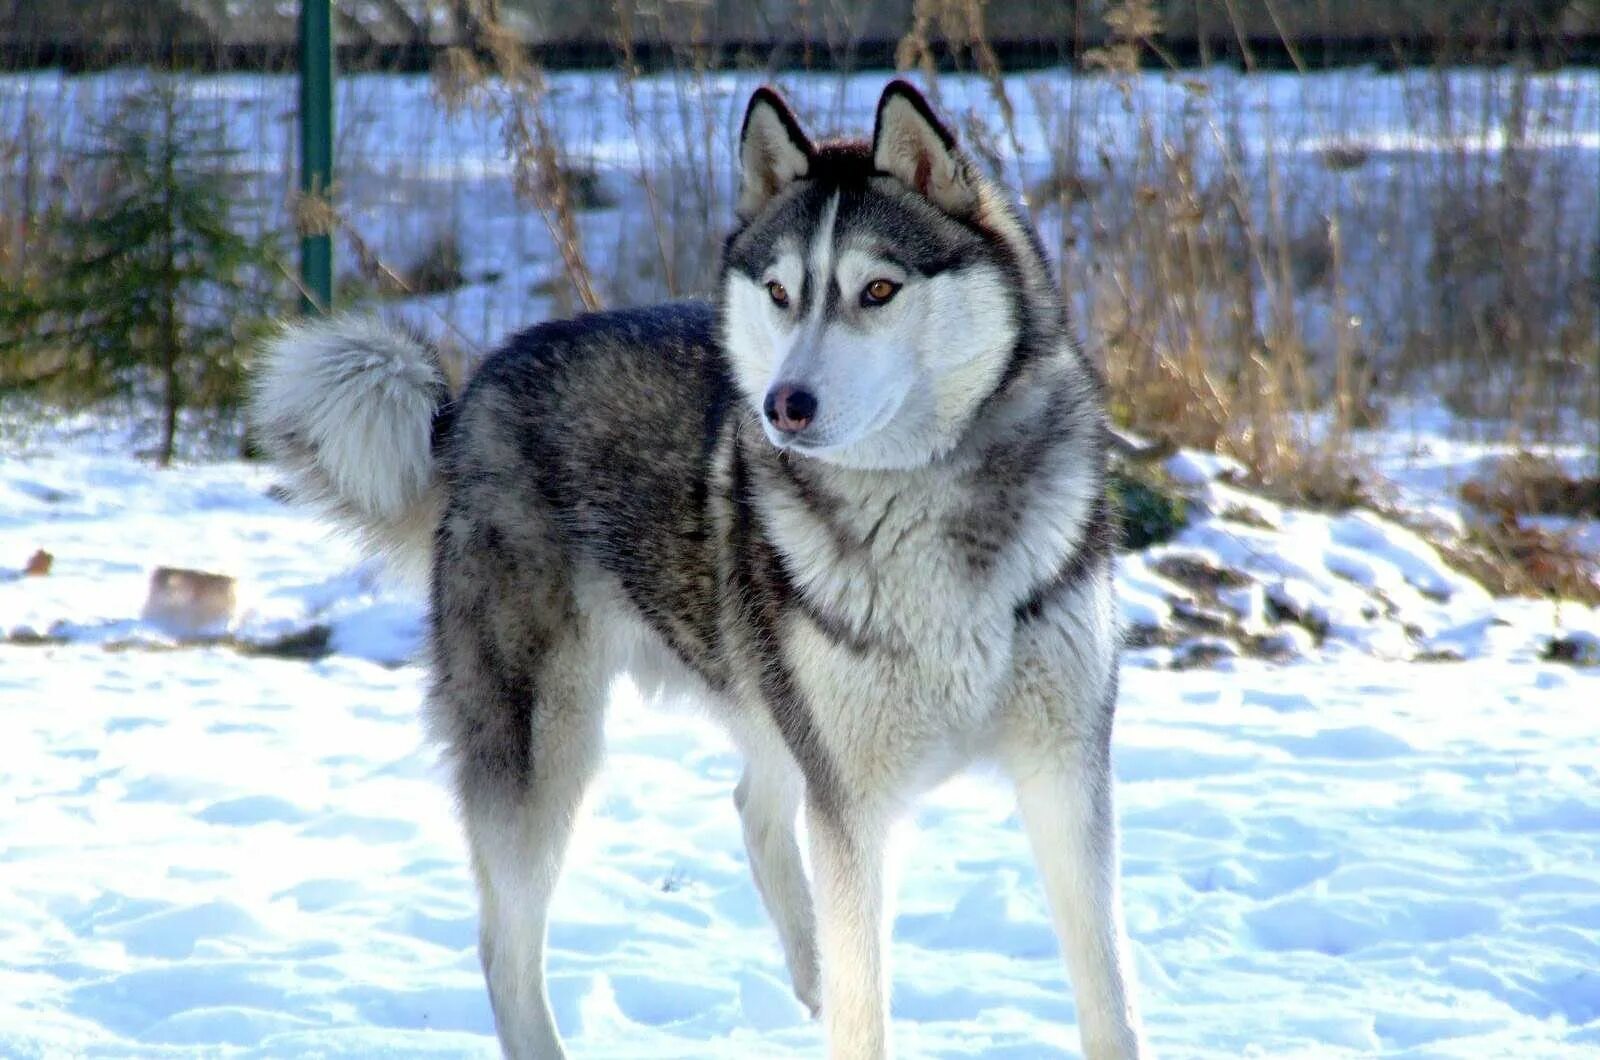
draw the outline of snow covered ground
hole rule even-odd
[[[270,469],[205,462],[162,473],[121,455],[122,437],[100,443],[45,441],[0,460],[0,637],[45,642],[0,644],[0,1055],[492,1056],[492,1021],[475,962],[475,898],[435,756],[417,726],[422,671],[404,662],[421,628],[416,595],[384,584],[343,542],[269,496]],[[1374,515],[1324,516],[1273,507],[1215,478],[1220,464],[1182,453],[1168,470],[1193,479],[1202,514],[1167,550],[1127,558],[1122,573],[1129,621],[1169,622],[1191,589],[1161,574],[1163,555],[1215,560],[1245,579],[1217,594],[1264,635],[1306,627],[1260,602],[1297,584],[1303,606],[1328,617],[1322,640],[1301,636],[1282,662],[1210,652],[1208,666],[1174,671],[1182,641],[1130,653],[1116,734],[1127,907],[1151,1038],[1166,1057],[1304,1056],[1600,1057],[1600,670],[1542,662],[1539,649],[1554,628],[1600,628],[1595,610],[1493,600],[1446,569],[1426,544]],[[612,754],[555,905],[551,965],[556,1011],[577,1057],[816,1056],[820,1031],[789,996],[779,950],[745,866],[731,792],[740,768],[726,741],[682,704],[650,709],[621,685],[608,724]],[[1073,1009],[1024,841],[1000,781],[978,774],[942,788],[907,828],[894,951],[896,1035],[905,1056],[1076,1056]],[[227,642],[189,647],[139,617],[151,568],[163,563],[223,572],[240,580]],[[235,649],[316,625],[330,629],[328,653],[313,661],[251,656]],[[1438,446],[1412,488],[1483,452]],[[55,554],[48,576],[14,574],[38,547]],[[1399,662],[1450,640],[1462,662]]]
[[[1133,659],[1143,665],[1183,665],[1196,655],[1233,657],[1242,649],[1281,658],[1356,652],[1387,659],[1455,660],[1493,656],[1515,661],[1543,656],[1556,639],[1580,638],[1600,658],[1600,609],[1574,602],[1495,597],[1447,564],[1430,540],[1408,526],[1364,508],[1335,513],[1299,510],[1274,503],[1238,486],[1245,469],[1226,457],[1186,451],[1167,459],[1165,470],[1188,493],[1192,519],[1172,540],[1124,558],[1119,571],[1122,612],[1135,644],[1154,645]],[[1396,402],[1397,428],[1368,432],[1355,441],[1355,450],[1371,463],[1393,507],[1443,538],[1456,539],[1466,526],[1460,485],[1492,474],[1498,463],[1518,451],[1512,443],[1462,438],[1460,423],[1430,402]],[[1575,443],[1540,446],[1538,451],[1582,476],[1596,465],[1594,445]],[[1586,547],[1600,546],[1596,522],[1548,518],[1544,521]]]
[[[1117,735],[1128,911],[1152,1038],[1166,1056],[1600,1056],[1600,810],[1594,741],[1600,677],[1547,665],[1245,665],[1234,673],[1130,671]],[[247,660],[218,649],[167,655],[74,647],[0,650],[6,812],[0,816],[0,1054],[202,1055],[230,1045],[268,1056],[490,1055],[491,1020],[476,966],[474,900],[447,800],[414,721],[420,673],[337,657],[315,664]],[[667,1057],[816,1055],[820,1034],[788,994],[778,947],[746,871],[730,793],[740,766],[718,734],[677,714],[648,711],[624,693],[610,721],[612,759],[556,903],[551,963],[556,1010],[578,1056]],[[1023,838],[999,784],[982,777],[950,784],[925,807],[908,842],[895,937],[897,1035],[907,1056],[1075,1056],[1073,1014]]]

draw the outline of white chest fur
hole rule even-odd
[[[996,583],[995,571],[977,572],[952,535],[951,524],[960,509],[948,486],[931,478],[908,479],[889,488],[852,495],[804,495],[777,482],[761,499],[761,520],[785,559],[795,593],[782,634],[784,654],[832,757],[839,767],[901,785],[925,775],[930,781],[985,737],[1011,666],[1015,600]]]

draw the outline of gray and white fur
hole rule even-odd
[[[1104,493],[1106,434],[1100,379],[1073,343],[1057,285],[1036,238],[1004,192],[984,178],[914,87],[895,81],[883,92],[871,141],[811,142],[781,98],[764,88],[752,97],[740,136],[741,193],[715,300],[597,314],[527,329],[483,362],[457,397],[426,346],[366,323],[340,319],[287,332],[269,347],[252,415],[262,441],[293,472],[297,489],[384,550],[431,554],[431,730],[447,749],[481,897],[481,955],[501,1043],[508,1057],[563,1057],[545,989],[546,911],[585,791],[601,763],[603,715],[611,680],[627,672],[644,688],[691,689],[742,749],[747,768],[734,793],[756,884],[777,927],[797,996],[825,1021],[831,1057],[888,1057],[889,834],[919,794],[976,761],[995,762],[1012,778],[1070,972],[1087,1056],[1144,1056],[1120,911],[1110,751],[1117,671],[1112,572],[1114,521]],[[807,880],[796,823],[803,810],[812,870]]]

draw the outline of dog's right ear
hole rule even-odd
[[[735,213],[742,222],[749,222],[777,195],[789,184],[808,175],[815,151],[791,109],[774,89],[763,86],[753,94],[745,115],[740,136],[741,190]]]

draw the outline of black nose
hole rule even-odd
[[[811,423],[816,414],[818,401],[811,393],[792,384],[780,384],[769,391],[765,398],[763,407],[766,417],[780,432],[794,433],[802,430]]]

